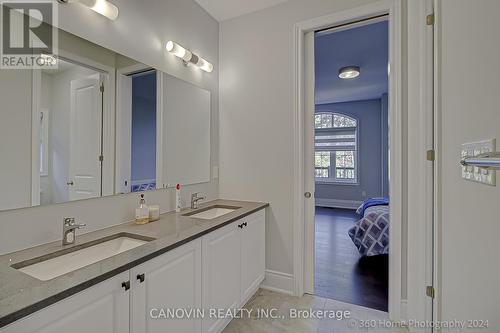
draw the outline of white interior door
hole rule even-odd
[[[80,79],[71,81],[70,127],[70,156],[68,185],[69,193],[69,200],[77,200],[101,196],[101,164],[100,157],[102,149],[101,145],[102,137],[102,94],[100,90],[100,76],[96,75],[88,78]]]
[[[500,332],[499,307],[500,290],[499,283],[500,267],[498,257],[500,226],[497,208],[500,202],[500,187],[497,170],[497,185],[493,186],[462,179],[462,168],[460,164],[462,144],[497,138],[497,152],[500,135],[499,88],[500,84],[500,45],[498,41],[500,1],[492,0],[477,2],[462,0],[439,1],[437,22],[438,28],[438,85],[437,89],[438,123],[438,149],[437,158],[439,183],[437,203],[438,217],[436,229],[439,243],[437,250],[438,289],[437,320],[448,321],[478,322],[484,332]],[[483,321],[489,321],[486,329]],[[474,331],[471,327],[465,331]]]
[[[131,169],[132,121],[132,77],[118,73],[117,80],[117,106],[116,121],[117,125],[116,130],[117,135],[116,148],[117,155],[116,158],[117,162],[116,171],[116,193],[130,193]]]
[[[304,51],[305,70],[304,77],[305,83],[304,100],[305,104],[304,117],[304,169],[305,175],[304,180],[305,200],[304,207],[305,223],[306,227],[305,236],[306,240],[305,257],[305,261],[304,292],[314,294],[314,288],[315,250],[315,198],[314,194],[315,190],[314,159],[315,150],[314,137],[315,85],[314,50],[314,30],[305,34],[304,39],[305,53]]]

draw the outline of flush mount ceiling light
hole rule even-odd
[[[178,44],[172,41],[168,41],[166,44],[166,50],[181,59],[186,64],[191,63],[195,65],[201,69],[209,73],[213,71],[213,65],[204,59]]]
[[[116,20],[119,14],[119,10],[117,6],[106,0],[57,0],[61,3],[71,3],[75,2],[79,3],[100,14],[106,17],[111,20]]]
[[[358,77],[360,74],[360,67],[358,66],[347,66],[339,69],[339,78],[344,79],[350,79]]]

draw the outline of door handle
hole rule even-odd
[[[144,282],[145,278],[145,274],[143,273],[144,274],[139,274],[137,275],[137,279],[138,281],[139,279],[140,283]]]
[[[304,194],[305,198],[311,198],[312,195],[311,192],[305,192]]]
[[[75,183],[71,180],[72,181],[67,182],[68,187],[69,186],[73,186],[74,184]]]

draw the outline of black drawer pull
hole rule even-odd
[[[144,282],[145,278],[145,274],[143,273],[144,274],[139,274],[137,275],[137,279],[138,281],[139,279],[140,283]]]
[[[126,289],[124,290],[126,291],[130,289],[130,281],[125,281],[127,282],[122,282],[122,288]]]

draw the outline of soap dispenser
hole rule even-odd
[[[149,222],[149,209],[146,205],[144,197],[144,194],[140,194],[140,201],[139,206],[135,211],[135,223],[138,224],[145,224]]]

